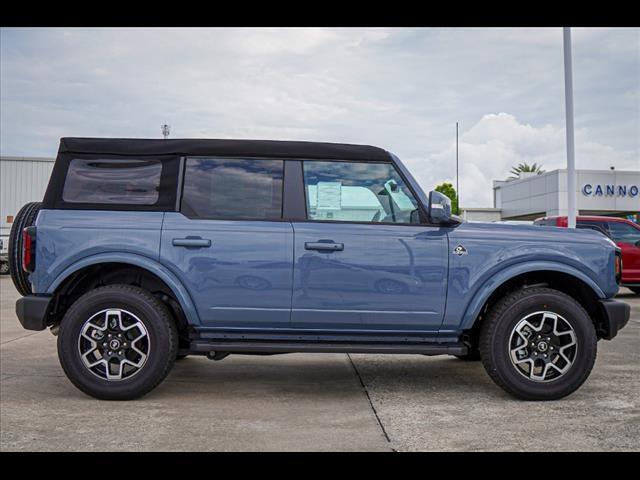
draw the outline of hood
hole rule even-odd
[[[525,224],[519,225],[488,222],[470,222],[464,221],[455,228],[457,235],[469,236],[471,238],[482,237],[505,238],[510,238],[514,240],[566,243],[571,242],[599,244],[617,248],[615,243],[607,236],[593,229],[571,229],[562,227],[530,225]]]

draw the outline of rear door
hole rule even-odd
[[[447,278],[447,238],[446,229],[422,223],[416,198],[392,163],[323,161],[305,160],[303,166],[306,201],[306,220],[294,222],[295,260],[292,308],[292,324],[294,328],[333,330],[437,331],[442,322],[446,298]]]
[[[161,261],[179,277],[189,292],[195,304],[203,326],[231,328],[236,327],[250,328],[289,326],[290,319],[293,257],[293,232],[290,222],[282,220],[284,161],[272,159],[240,158],[185,158],[180,212],[166,212],[163,225],[161,244]]]

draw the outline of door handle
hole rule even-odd
[[[305,242],[305,250],[332,251],[344,251],[344,243],[326,242]]]
[[[211,239],[205,239],[198,237],[188,237],[186,238],[174,238],[172,241],[172,245],[175,246],[197,248],[211,247]]]

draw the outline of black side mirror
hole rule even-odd
[[[433,223],[446,224],[451,220],[451,202],[449,198],[440,192],[434,191],[429,192],[429,202],[428,209],[430,218]]]

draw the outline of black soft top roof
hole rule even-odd
[[[59,153],[73,153],[127,155],[137,156],[144,155],[218,156],[288,157],[299,158],[360,160],[367,161],[391,161],[391,155],[383,149],[374,146],[332,143],[297,141],[249,140],[219,139],[138,139],[65,137],[60,140]]]

